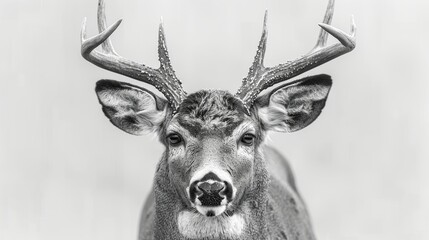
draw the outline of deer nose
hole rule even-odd
[[[233,195],[234,189],[232,185],[228,179],[222,179],[216,174],[210,171],[198,178],[191,182],[190,186],[187,188],[189,199],[192,204],[203,207],[213,207],[224,206],[233,200]]]
[[[222,201],[225,199],[225,195],[222,190],[224,190],[226,187],[225,183],[211,180],[207,180],[209,181],[199,182],[197,185],[197,192],[199,189],[200,193],[197,198],[201,203],[202,206],[218,206],[222,205]]]

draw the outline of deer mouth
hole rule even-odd
[[[225,212],[225,211],[227,207],[226,205],[214,206],[209,206],[197,205],[195,206],[198,212],[205,216],[210,217],[215,217],[220,215]]]

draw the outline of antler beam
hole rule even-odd
[[[353,15],[351,21],[351,32],[348,34],[330,25],[333,16],[334,8],[334,0],[330,0],[326,11],[323,23],[320,23],[321,30],[315,47],[307,54],[293,61],[289,62],[273,67],[263,67],[263,61],[266,47],[267,35],[266,20],[267,22],[267,13],[265,13],[263,31],[255,58],[247,77],[243,79],[242,85],[236,94],[237,98],[241,99],[246,107],[250,108],[256,98],[261,91],[278,83],[285,81],[310,70],[340,56],[353,50],[356,44],[356,26],[354,22]],[[341,42],[330,46],[326,46],[328,33],[337,39]],[[288,81],[285,85],[294,84],[300,80]]]
[[[102,68],[152,85],[160,91],[167,99],[174,111],[177,110],[180,104],[186,96],[186,92],[182,88],[181,83],[177,78],[171,64],[168,53],[165,40],[165,36],[162,21],[159,27],[159,35],[158,50],[160,66],[157,70],[138,63],[126,59],[118,55],[115,51],[109,37],[118,27],[122,20],[117,21],[107,28],[105,13],[105,7],[104,0],[99,0],[98,7],[98,24],[99,34],[90,38],[86,38],[86,17],[84,20],[81,33],[81,53],[84,58],[90,62]],[[96,51],[95,49],[102,44],[102,51]]]

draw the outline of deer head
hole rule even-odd
[[[138,135],[155,131],[166,148],[165,156],[169,181],[174,187],[177,197],[185,208],[194,209],[205,216],[216,216],[237,209],[242,202],[247,190],[254,184],[255,157],[260,155],[260,148],[267,131],[293,132],[304,128],[316,119],[324,107],[332,82],[329,75],[318,75],[295,80],[290,79],[354,49],[355,45],[355,26],[352,19],[351,34],[347,34],[329,25],[332,19],[334,0],[329,3],[316,45],[309,53],[295,60],[273,67],[265,67],[263,63],[267,39],[267,14],[265,14],[263,29],[256,56],[248,74],[235,95],[222,90],[202,90],[189,95],[184,91],[172,68],[166,45],[162,22],[159,28],[159,44],[158,48],[160,67],[156,69],[122,58],[114,50],[109,37],[121,23],[121,19],[107,28],[104,10],[104,1],[100,0],[98,8],[98,20],[99,34],[89,39],[85,37],[85,22],[82,28],[82,56],[90,62],[100,67],[152,85],[162,93],[164,97],[159,96],[144,88],[126,83],[110,80],[97,81],[96,92],[104,113],[115,126],[128,133]],[[340,41],[336,45],[326,46],[328,33]],[[259,95],[260,91],[283,82],[284,84],[263,95]],[[95,50],[101,44],[101,51]]]

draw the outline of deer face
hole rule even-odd
[[[235,95],[222,91],[201,91],[187,95],[172,68],[168,53],[162,23],[159,29],[159,52],[160,67],[156,69],[123,58],[115,52],[109,38],[122,21],[119,20],[107,28],[104,10],[104,0],[99,0],[98,20],[100,33],[94,37],[86,39],[85,24],[82,29],[82,40],[81,53],[84,58],[98,66],[152,85],[164,95],[165,99],[143,88],[126,83],[109,80],[102,80],[97,83],[96,91],[104,113],[115,126],[130,134],[139,135],[149,132],[158,132],[161,142],[165,145],[170,180],[173,184],[179,197],[185,206],[196,209],[205,216],[215,216],[239,206],[254,177],[254,159],[259,153],[259,148],[264,139],[265,133],[270,130],[289,132],[300,130],[315,120],[323,108],[331,86],[331,78],[327,75],[319,75],[296,80],[290,79],[335,58],[353,50],[355,46],[355,26],[352,20],[350,35],[329,25],[332,18],[334,2],[330,0],[319,37],[316,46],[309,53],[294,61],[281,64],[275,67],[264,67],[263,62],[267,41],[266,14],[264,20],[264,26],[257,53],[249,72],[242,85]],[[264,95],[258,96],[261,91],[281,82],[286,83]],[[328,33],[336,38],[341,42],[326,47]],[[101,51],[94,50],[101,45]]]
[[[96,91],[104,112],[113,124],[126,132],[136,135],[140,135],[147,132],[158,132],[161,141],[166,147],[167,162],[169,167],[169,178],[183,204],[189,208],[194,208],[203,215],[210,217],[219,215],[228,210],[234,211],[241,203],[254,178],[253,164],[267,130],[284,131],[296,131],[308,125],[319,115],[325,103],[331,84],[330,76],[325,75],[320,75],[303,79],[301,83],[291,86],[281,87],[257,99],[250,109],[246,109],[245,105],[236,97],[225,91],[201,91],[188,95],[175,113],[166,100],[145,89],[125,83],[108,80],[102,80],[97,83]]]
[[[191,206],[196,208],[200,213],[206,216],[216,216],[222,213],[227,209],[232,209],[242,197],[244,190],[250,182],[252,176],[253,162],[254,155],[261,138],[260,126],[252,117],[245,114],[245,109],[242,103],[228,92],[220,91],[201,91],[190,95],[184,100],[179,109],[178,113],[174,116],[165,130],[166,142],[171,173],[172,182],[176,184],[176,188]]]

